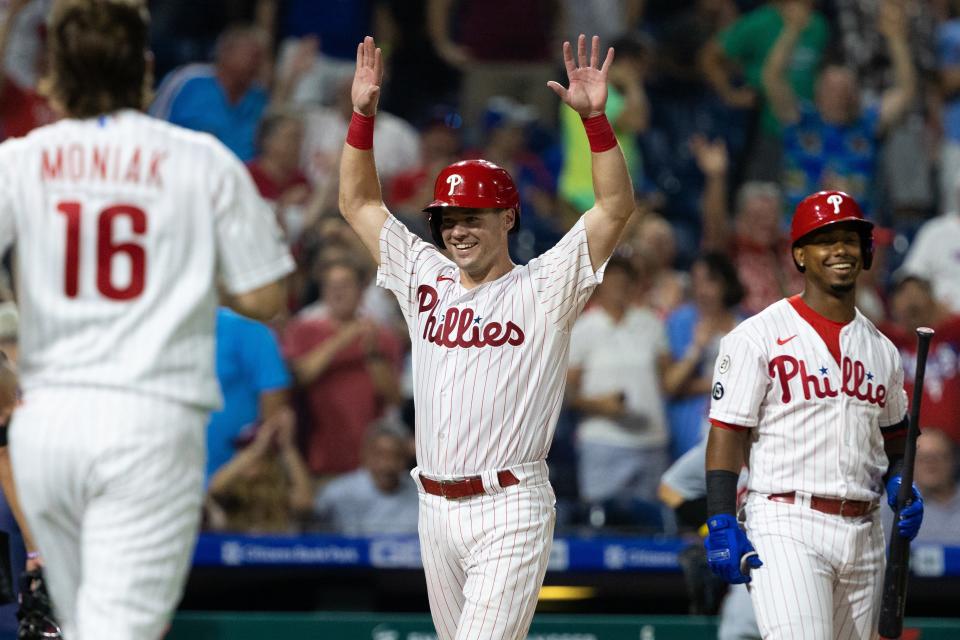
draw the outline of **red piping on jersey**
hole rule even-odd
[[[749,427],[742,426],[729,424],[712,418],[708,420],[715,427],[728,430],[737,432],[741,432],[749,429]]]
[[[801,293],[787,298],[788,301],[798,313],[822,338],[831,354],[839,365],[841,361],[841,354],[839,337],[841,329],[849,323],[833,321],[816,312],[802,300]]]

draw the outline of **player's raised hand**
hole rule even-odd
[[[689,145],[699,169],[706,176],[725,176],[729,168],[729,156],[725,142],[719,138],[713,141],[699,133],[691,137]]]
[[[383,76],[382,54],[380,49],[376,47],[373,37],[368,36],[358,45],[357,52],[356,68],[351,91],[351,97],[354,110],[366,116],[372,116],[376,113]]]
[[[607,96],[607,79],[609,70],[614,58],[614,49],[610,47],[602,64],[600,64],[600,45],[599,36],[592,36],[589,61],[587,57],[586,37],[581,33],[577,43],[577,58],[575,62],[570,41],[563,42],[563,58],[569,82],[567,89],[555,81],[548,82],[548,86],[559,96],[561,100],[575,110],[583,117],[604,113]]]

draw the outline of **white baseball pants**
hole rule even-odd
[[[422,560],[426,575],[430,609],[439,640],[521,640],[527,637],[549,559],[555,520],[555,495],[549,482],[546,463],[538,462],[510,468],[521,483],[503,489],[496,480],[496,472],[483,473],[486,494],[458,500],[452,500],[424,493],[419,481],[419,469],[414,469],[412,474],[419,487],[419,533]]]
[[[877,627],[885,561],[883,532],[880,524],[879,509],[857,518],[822,513],[800,503],[790,504],[770,501],[763,495],[751,493],[745,506],[747,534],[764,565],[752,571],[752,582],[749,587],[762,637],[766,640],[865,640],[878,638]]]
[[[44,559],[47,581],[57,617],[67,640],[154,640],[161,637],[181,596],[199,526],[203,491],[204,432],[208,412],[154,397],[118,390],[70,388],[30,392],[15,413],[10,432],[10,448],[15,478],[23,509]]]

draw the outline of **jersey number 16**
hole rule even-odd
[[[113,243],[113,224],[115,219],[125,217],[129,219],[133,234],[142,235],[147,231],[147,215],[142,209],[128,204],[118,204],[103,209],[99,212],[97,220],[96,265],[96,287],[104,297],[115,300],[130,300],[140,295],[144,289],[146,264],[146,254],[143,246],[135,242]],[[81,203],[74,201],[64,201],[57,204],[57,211],[66,217],[66,248],[64,278],[64,289],[67,297],[75,298],[79,291],[79,271],[81,240],[80,236],[82,208]],[[113,259],[118,254],[125,254],[130,261],[130,276],[128,284],[121,287],[115,286],[112,276]]]

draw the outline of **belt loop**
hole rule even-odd
[[[803,507],[804,508],[811,508],[811,494],[807,492],[800,491],[796,491],[794,499],[795,504]]]
[[[409,472],[414,481],[417,487],[419,493],[426,493],[420,478],[420,466],[416,466]]]
[[[493,495],[503,493],[505,489],[500,484],[498,476],[499,472],[496,470],[489,470],[481,472],[480,477],[486,494]]]

